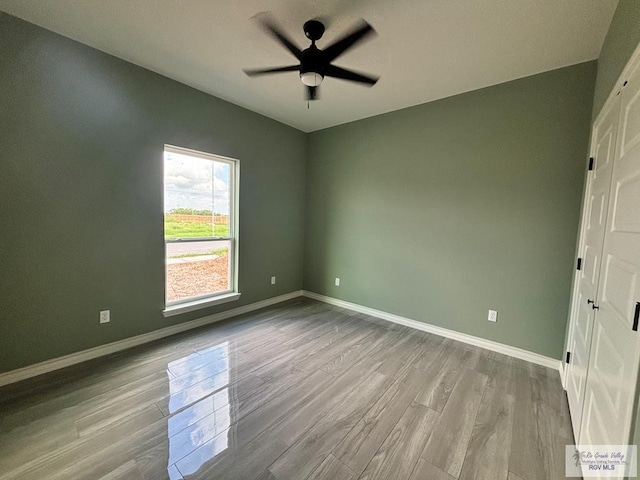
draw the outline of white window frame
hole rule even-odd
[[[229,202],[229,237],[203,237],[184,239],[167,240],[164,236],[164,222],[163,226],[163,236],[165,244],[165,263],[166,261],[166,243],[182,243],[200,241],[229,241],[229,256],[229,280],[230,288],[224,291],[201,295],[173,301],[167,302],[167,293],[166,262],[165,266],[165,308],[163,312],[164,318],[216,305],[238,300],[241,294],[238,290],[238,283],[239,219],[239,183],[240,161],[236,159],[176,146],[165,144],[163,153],[168,152],[185,155],[206,160],[228,163],[231,167],[229,183],[231,187]],[[165,199],[163,190],[163,213]],[[163,156],[163,169],[164,167],[164,154]]]

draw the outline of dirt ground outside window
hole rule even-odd
[[[167,265],[167,301],[169,302],[194,296],[224,291],[229,289],[229,259],[228,254],[211,259],[185,261],[181,263],[171,263]]]

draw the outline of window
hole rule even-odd
[[[166,260],[166,308],[164,312],[167,316],[237,299],[240,295],[237,291],[237,193],[239,162],[232,159],[172,146],[165,146],[164,155],[164,229]]]

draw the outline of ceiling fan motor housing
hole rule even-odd
[[[307,38],[314,42],[320,39],[323,35],[325,28],[322,22],[315,20],[309,20],[303,25],[303,29]]]
[[[324,60],[322,51],[318,49],[315,45],[311,45],[310,47],[301,52],[300,75],[309,72],[315,72],[323,76],[325,75],[326,63]]]

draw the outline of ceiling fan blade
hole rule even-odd
[[[273,36],[299,60],[301,60],[302,54],[301,50],[292,42],[289,38],[280,28],[273,19],[269,18],[260,20],[261,25],[267,32]]]
[[[262,69],[248,69],[242,70],[249,76],[253,76],[265,74],[285,72],[294,71],[299,71],[300,67],[299,65],[292,65],[290,66],[278,67]]]
[[[310,86],[307,86],[306,91],[306,100],[309,101],[318,100],[319,98],[319,88],[318,86],[314,87]]]
[[[379,77],[370,76],[362,74],[356,72],[332,65],[329,65],[326,70],[325,75],[326,76],[367,84],[372,87],[378,81]]]
[[[350,48],[367,36],[375,34],[373,27],[363,20],[362,25],[356,28],[350,33],[347,34],[324,49],[323,52],[327,62],[331,62]]]

